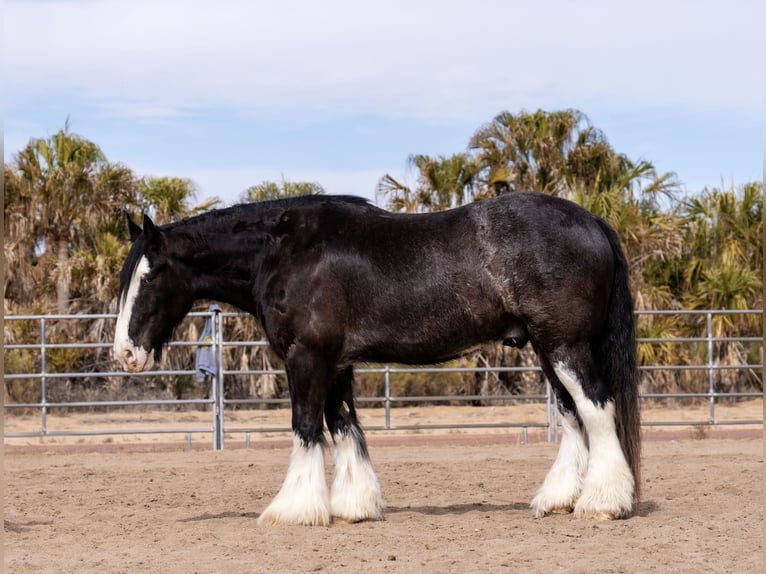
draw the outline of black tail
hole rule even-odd
[[[616,430],[624,454],[633,475],[635,484],[634,499],[634,509],[640,498],[640,469],[641,447],[640,413],[637,364],[636,354],[637,350],[633,302],[629,286],[629,275],[628,264],[615,231],[604,221],[599,219],[599,224],[610,243],[615,257],[615,269],[607,319],[606,331],[594,347],[595,357],[602,379],[611,382],[614,393],[615,403]]]

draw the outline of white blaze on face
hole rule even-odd
[[[124,297],[120,301],[120,307],[115,330],[115,337],[113,349],[115,357],[119,360],[123,368],[129,372],[139,372],[149,370],[153,365],[154,359],[151,349],[147,350],[136,346],[129,336],[129,326],[134,304],[138,294],[142,279],[150,270],[149,263],[146,257],[142,256],[135,268]]]

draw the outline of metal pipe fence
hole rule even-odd
[[[24,321],[35,324],[36,342],[6,342],[3,352],[23,351],[37,354],[39,370],[4,373],[5,385],[20,380],[39,381],[39,401],[4,402],[4,410],[40,410],[40,431],[4,432],[4,438],[144,434],[184,434],[190,448],[192,434],[211,434],[213,450],[224,449],[226,435],[243,434],[249,447],[251,434],[290,430],[286,428],[236,427],[226,420],[227,407],[259,407],[290,404],[288,398],[225,398],[226,381],[236,376],[274,376],[286,374],[283,369],[235,369],[226,364],[224,349],[239,347],[268,347],[267,341],[238,341],[225,339],[224,319],[244,317],[244,314],[207,311],[190,313],[190,317],[201,317],[211,322],[211,344],[218,369],[211,379],[209,397],[194,399],[150,399],[75,401],[49,401],[50,385],[60,382],[97,377],[101,379],[135,377],[193,377],[198,371],[182,369],[161,369],[133,374],[107,369],[84,372],[57,372],[51,369],[49,354],[57,350],[110,349],[112,342],[55,342],[48,337],[49,325],[54,322],[103,320],[113,322],[117,316],[113,314],[64,315],[24,315],[6,316],[5,321],[10,323]],[[392,377],[415,373],[439,376],[452,373],[541,373],[538,366],[453,367],[449,366],[414,367],[385,364],[354,369],[358,375],[383,375],[383,395],[357,397],[357,403],[383,404],[384,424],[375,426],[366,426],[367,430],[407,430],[488,428],[518,428],[525,443],[530,429],[545,429],[547,441],[556,441],[558,436],[558,420],[554,394],[546,383],[544,393],[524,394],[398,395],[392,390]],[[702,331],[698,337],[639,337],[638,345],[705,345],[705,363],[641,365],[639,370],[644,373],[665,372],[698,372],[706,377],[706,391],[700,392],[642,393],[641,400],[704,399],[709,403],[707,420],[694,421],[644,421],[643,426],[746,425],[763,425],[763,419],[741,420],[722,420],[716,417],[716,407],[720,400],[763,397],[763,392],[729,392],[716,390],[716,376],[723,371],[744,371],[759,379],[762,390],[763,337],[752,336],[730,337],[715,336],[714,319],[723,316],[749,315],[762,317],[762,310],[680,310],[676,311],[636,311],[637,318],[663,316],[697,318]],[[81,430],[50,430],[47,423],[50,410],[59,408],[76,409],[145,407],[188,407],[208,408],[212,418],[208,427]],[[396,404],[475,402],[488,403],[504,402],[545,404],[545,418],[537,421],[461,424],[413,425],[391,423]],[[724,343],[757,346],[760,363],[720,364],[716,356],[716,345]],[[169,347],[201,347],[200,341],[175,341],[169,342]]]

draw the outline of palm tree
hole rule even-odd
[[[4,295],[6,310],[11,302],[25,306],[31,304],[35,293],[34,285],[39,284],[39,266],[34,265],[36,244],[34,215],[35,211],[33,199],[28,189],[22,184],[20,172],[7,162],[4,166]]]
[[[763,229],[762,208],[762,184],[755,181],[739,188],[704,190],[702,194],[686,201],[683,205],[687,251],[684,272],[687,304],[692,308],[737,309],[756,308],[762,306],[762,275],[763,261],[762,238]],[[720,316],[715,319],[717,333],[721,334],[734,328],[732,316]]]
[[[607,192],[611,190],[636,191],[652,195],[671,194],[679,186],[673,173],[659,175],[652,164],[643,160],[635,162],[614,150],[601,130],[591,125],[587,117],[576,109],[549,112],[539,110],[533,113],[523,112],[515,115],[505,111],[499,114],[488,124],[477,130],[469,143],[469,149],[473,150],[480,168],[480,181],[488,196],[513,191],[535,191],[548,194],[565,196],[574,189],[584,189],[589,194]]]
[[[474,151],[481,167],[482,181],[492,195],[520,190],[535,191],[557,195],[568,174],[567,158],[575,145],[581,146],[602,139],[601,133],[591,127],[585,115],[573,108],[564,111],[546,112],[540,109],[533,113],[522,112],[516,115],[506,111],[499,114],[488,124],[477,130],[467,146]]]
[[[458,206],[476,199],[476,180],[478,172],[478,165],[468,153],[460,153],[447,157],[443,156],[433,157],[423,154],[412,155],[408,159],[408,165],[418,171],[417,187],[413,190],[386,173],[379,181],[376,190],[376,196],[387,203],[390,210],[410,212],[427,212],[438,211]]]
[[[264,181],[250,187],[243,192],[240,198],[240,202],[253,202],[308,195],[321,195],[325,193],[324,189],[318,182],[293,182],[283,179],[279,183],[271,181]]]
[[[376,187],[376,200],[380,202],[384,202],[391,211],[398,212],[413,213],[421,211],[422,205],[417,194],[407,185],[399,181],[389,174],[385,174],[379,181]]]
[[[679,270],[684,306],[694,309],[726,309],[737,310],[763,308],[762,184],[754,181],[738,188],[704,190],[701,194],[684,202],[682,206],[684,221],[683,230],[686,248]],[[712,316],[713,335],[717,337],[730,337],[759,328],[757,318],[751,315],[721,315]],[[754,350],[739,342],[721,341],[716,344],[716,360],[728,364],[747,362],[747,355]],[[716,374],[720,383],[733,386],[737,378],[731,371],[722,371]],[[707,349],[701,349],[700,354],[705,356]],[[756,385],[762,385],[762,381],[755,381]]]
[[[211,209],[221,202],[218,198],[209,199],[200,204],[192,206],[191,202],[197,198],[198,192],[194,183],[189,179],[174,177],[162,177],[148,176],[141,179],[138,192],[142,210],[153,217],[156,223],[167,223],[185,217],[191,216]]]
[[[51,254],[55,262],[53,273],[56,285],[57,312],[67,313],[70,300],[71,267],[70,254],[77,236],[88,233],[118,208],[133,201],[134,179],[130,170],[118,164],[110,164],[98,146],[85,138],[69,132],[67,123],[64,129],[45,139],[33,139],[17,154],[12,169],[17,172],[19,187],[24,189],[33,206],[32,218],[37,249]]]

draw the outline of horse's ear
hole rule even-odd
[[[129,213],[125,212],[125,216],[127,223],[131,242],[135,242],[138,236],[142,233],[142,229],[134,222]]]
[[[157,247],[161,247],[163,243],[163,236],[161,230],[156,226],[148,215],[144,214],[143,219],[143,233],[148,244]]]

